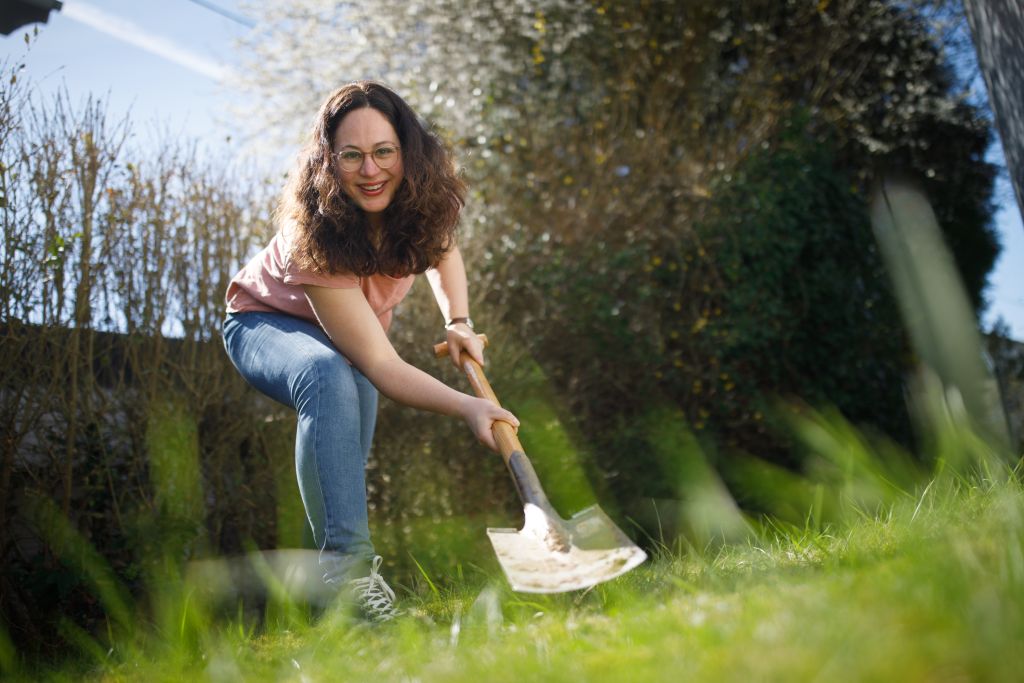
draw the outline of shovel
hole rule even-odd
[[[558,593],[588,588],[621,575],[642,563],[647,557],[646,553],[634,544],[597,505],[588,507],[568,519],[561,518],[547,499],[538,478],[511,424],[497,420],[493,424],[492,432],[524,507],[525,522],[522,529],[488,528],[487,533],[502,567],[513,590],[528,593]],[[487,399],[496,405],[500,404],[480,365],[464,352],[458,362],[478,397]],[[434,346],[435,356],[442,357],[448,355],[447,343]],[[479,335],[486,345],[488,339]]]

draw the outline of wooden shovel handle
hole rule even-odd
[[[481,366],[467,352],[461,352],[459,361],[459,365],[469,381],[476,396],[490,401],[501,408],[501,404],[487,379]],[[523,452],[523,448],[516,435],[514,428],[507,422],[496,420],[492,426],[492,433],[504,460],[508,465],[511,455],[515,452]],[[439,358],[445,357],[448,353],[447,341],[434,345],[435,355]],[[486,335],[479,336],[486,346],[488,342]]]

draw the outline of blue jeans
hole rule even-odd
[[[286,314],[258,312],[228,314],[224,324],[224,345],[232,362],[249,384],[268,396],[298,411],[295,453],[297,478],[302,499],[319,553],[326,583],[335,584],[366,573],[375,551],[369,535],[365,475],[365,469],[375,427],[378,393],[368,379],[345,359],[318,325]]]

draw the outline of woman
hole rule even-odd
[[[327,583],[351,595],[371,620],[389,620],[394,614],[394,594],[377,572],[382,558],[376,555],[368,533],[365,470],[376,418],[377,391],[402,404],[464,419],[480,441],[495,450],[491,427],[497,419],[519,426],[515,416],[487,401],[457,391],[401,360],[386,336],[393,309],[409,291],[414,274],[426,273],[446,323],[447,340],[453,362],[464,351],[483,364],[483,350],[470,321],[465,267],[453,237],[466,192],[447,151],[398,95],[376,82],[356,82],[338,89],[324,103],[277,211],[279,233],[232,280],[226,294],[228,314],[224,326],[225,347],[236,368],[253,387],[297,411],[296,466],[300,491]]]

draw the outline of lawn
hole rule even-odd
[[[914,495],[903,494],[870,513],[851,503],[846,521],[796,526],[769,518],[752,521],[747,539],[695,548],[682,543],[658,546],[651,561],[626,576],[583,593],[552,596],[515,595],[496,577],[431,578],[414,591],[399,591],[405,616],[381,627],[362,624],[336,608],[316,615],[286,600],[273,603],[255,620],[240,615],[215,617],[193,602],[185,586],[171,587],[156,620],[109,633],[106,641],[78,633],[81,655],[57,667],[15,670],[6,658],[13,679],[128,681],[326,681],[349,680],[442,681],[765,681],[898,681],[1019,680],[1017,653],[1024,638],[1024,492],[1015,477],[939,476]]]

